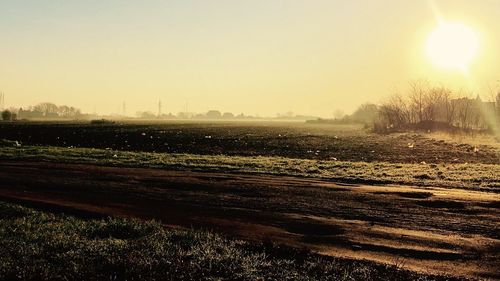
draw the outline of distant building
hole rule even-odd
[[[451,106],[453,109],[454,119],[455,121],[453,125],[457,125],[464,128],[477,129],[485,129],[489,127],[491,118],[496,118],[497,113],[496,106],[496,102],[483,102],[478,95],[475,99],[469,98],[460,98],[451,100]]]
[[[25,110],[22,108],[20,108],[18,112],[18,117],[21,119],[31,119],[42,118],[44,117],[44,113],[40,111],[32,110]]]

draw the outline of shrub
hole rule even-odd
[[[5,110],[1,113],[2,119],[2,120],[7,121],[11,121],[12,119],[12,114],[9,110]]]
[[[115,124],[115,122],[110,120],[104,119],[94,119],[96,120],[92,120],[91,119],[90,124],[95,125],[102,125],[111,124]]]

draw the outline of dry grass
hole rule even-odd
[[[357,261],[319,256],[312,253],[270,244],[252,244],[239,240],[229,239],[207,231],[193,230],[189,231],[166,229],[159,223],[154,221],[142,222],[136,220],[114,219],[81,219],[69,216],[41,212],[15,205],[0,202],[0,280],[7,280],[457,280],[457,278],[442,276],[435,276],[412,272],[393,266],[382,265],[366,261]]]
[[[448,142],[460,144],[466,144],[474,146],[489,146],[494,148],[500,151],[500,141],[494,136],[490,134],[476,134],[474,135],[462,133],[453,134],[441,132],[432,132],[434,133],[424,134],[427,138],[438,140],[442,140]]]
[[[0,159],[7,159],[77,163],[131,167],[144,167],[217,172],[258,173],[319,178],[351,183],[392,184],[470,188],[480,189],[498,192],[500,188],[500,165],[490,164],[433,164],[421,163],[417,164],[377,162],[352,162],[325,160],[297,159],[278,157],[254,157],[153,153],[118,151],[98,149],[47,147],[1,147],[0,152]]]

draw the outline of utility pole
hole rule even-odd
[[[4,98],[5,96],[3,92],[0,92],[0,110],[3,111],[5,107],[5,100]]]
[[[161,99],[159,99],[158,106],[158,118],[160,118],[162,113],[162,104]]]

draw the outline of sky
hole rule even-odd
[[[0,0],[0,91],[5,92],[5,103],[9,106],[26,106],[44,102],[72,105],[90,113],[120,113],[125,101],[128,115],[134,115],[136,111],[157,111],[158,99],[162,101],[164,113],[185,111],[186,106],[190,112],[205,112],[212,109],[263,116],[292,111],[298,114],[332,117],[336,109],[350,113],[361,103],[382,101],[394,92],[404,92],[411,81],[424,79],[488,98],[500,83],[500,0],[466,0],[430,1],[422,0],[247,0],[183,0],[145,1],[121,0]],[[425,40],[438,23],[438,18],[466,24],[474,30],[479,40],[479,51],[465,72],[439,68],[425,54]]]

